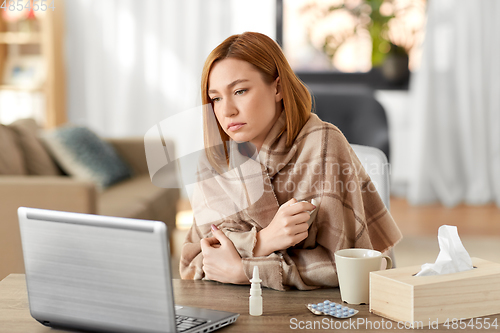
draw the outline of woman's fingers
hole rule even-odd
[[[286,226],[291,226],[299,224],[304,223],[308,221],[310,217],[309,213],[303,211],[299,213],[288,217],[287,217],[286,221]],[[307,222],[304,226],[308,227]]]
[[[294,197],[282,205],[269,225],[259,232],[257,252],[259,255],[271,253],[277,250],[283,250],[300,242],[308,236],[308,230],[309,226],[307,222],[310,218],[310,212],[317,208],[316,206],[307,201],[298,202]],[[268,252],[270,248],[272,251]],[[264,243],[267,245],[262,245]]]
[[[303,222],[297,224],[292,227],[289,228],[289,230],[288,235],[293,236],[300,234],[304,232],[307,232],[308,228],[308,227],[307,223]]]
[[[200,242],[201,247],[202,251],[204,251],[211,246],[210,245],[210,244],[207,238],[203,238],[205,239],[201,239]]]
[[[211,246],[219,244],[220,246],[220,244],[219,240],[215,237],[207,237],[209,238],[205,238],[205,239],[207,243],[207,245]]]
[[[286,207],[290,206],[296,203],[297,203],[297,199],[295,198],[293,198],[284,203],[281,207],[285,208]]]
[[[214,244],[218,243],[226,245],[232,244],[231,240],[216,226],[213,223],[211,226],[213,237],[218,241]]]
[[[294,246],[302,241],[308,237],[308,231],[306,228],[306,230],[295,235],[295,241],[293,245],[291,246]]]
[[[215,248],[219,248],[221,245],[217,239],[218,238],[213,237],[209,237],[200,240],[201,249],[205,256],[206,255],[210,252],[210,250]]]
[[[316,206],[306,201],[301,201],[286,207],[286,213],[284,209],[285,214],[293,215],[306,211],[311,212],[309,211],[313,211],[316,207]]]

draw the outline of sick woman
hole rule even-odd
[[[196,192],[191,199],[195,219],[183,245],[180,262],[180,271],[182,279],[204,279],[235,284],[248,284],[252,276],[253,267],[258,265],[263,286],[279,290],[297,289],[304,290],[338,286],[334,256],[335,251],[346,248],[367,248],[384,252],[392,248],[401,238],[400,232],[354,152],[340,130],[332,124],[321,121],[311,110],[312,100],[309,91],[293,72],[278,44],[265,35],[253,32],[246,32],[226,39],[211,52],[204,65],[201,82],[202,103],[206,106],[204,120],[204,135],[205,153],[198,163]]]

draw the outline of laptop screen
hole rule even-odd
[[[48,325],[130,332],[175,332],[175,317],[166,226],[163,222],[139,220],[27,208],[20,207],[18,211],[26,273],[30,310],[34,318]]]

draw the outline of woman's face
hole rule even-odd
[[[215,63],[211,70],[208,81],[208,94],[213,103],[214,111],[220,125],[230,138],[238,142],[250,142],[260,149],[267,135],[282,111],[281,101],[282,99],[281,88],[278,77],[271,85],[264,81],[261,73],[248,62],[232,58],[226,58]]]

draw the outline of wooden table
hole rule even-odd
[[[263,288],[264,315],[257,317],[248,316],[248,306],[249,286],[243,286],[229,285],[206,281],[190,281],[174,279],[173,284],[177,304],[209,308],[240,313],[238,320],[233,324],[217,332],[267,332],[314,331],[323,332],[331,330],[363,330],[384,332],[398,330],[398,323],[369,313],[367,305],[350,306],[360,311],[357,315],[349,319],[339,320],[332,317],[316,316],[309,312],[305,307],[305,303],[316,303],[327,299],[340,303],[340,296],[338,288],[309,291],[293,291],[281,292]],[[60,330],[53,330],[40,324],[30,316],[26,289],[25,278],[23,274],[12,274],[0,282],[0,333],[16,333],[69,332]],[[418,332],[448,332],[454,330],[439,325],[438,329],[417,329]],[[498,330],[492,327],[487,331],[500,331],[500,315],[488,316],[490,324],[496,319],[499,326]],[[457,328],[460,332],[475,331],[470,326],[463,329]],[[316,324],[316,330],[313,329]]]

